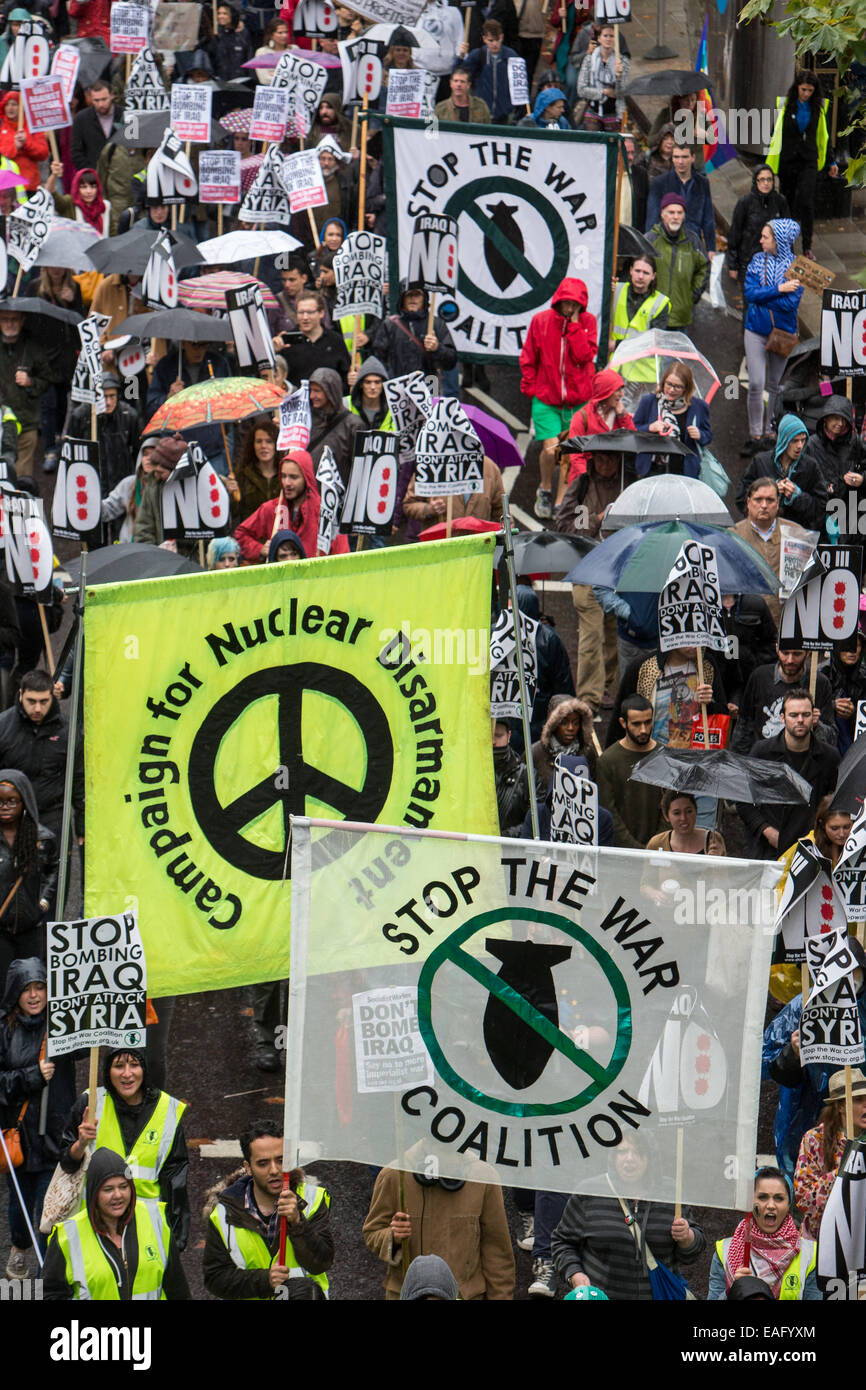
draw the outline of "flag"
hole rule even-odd
[[[717,169],[727,162],[737,157],[737,150],[727,141],[724,126],[720,132],[711,89],[707,87],[698,93],[697,111],[703,112],[705,129],[705,168],[707,172]],[[708,16],[705,15],[695,66],[695,72],[708,71]]]
[[[749,861],[665,855],[662,905],[643,891],[660,876],[644,853],[584,846],[429,834],[295,818],[293,825],[292,953],[285,1125],[291,1154],[311,1141],[324,1159],[400,1165],[411,1171],[469,1180],[479,1163],[511,1186],[609,1195],[606,1179],[613,1152],[624,1136],[637,1136],[649,1160],[639,1197],[674,1202],[678,1129],[683,1131],[682,1200],[730,1209],[749,1205],[756,1142],[761,1042],[772,932],[772,891],[780,866]],[[719,890],[725,906],[724,925],[709,927],[699,905]],[[341,1105],[333,1100],[339,1073]]]
[[[318,559],[275,569],[264,567],[103,586],[88,591],[85,619],[85,774],[88,802],[87,913],[137,909],[154,997],[282,979],[289,972],[290,814],[303,812],[411,827],[495,832],[498,824],[492,768],[487,669],[493,541],[485,536]],[[370,911],[393,858],[407,853],[398,836],[377,849],[383,860],[361,867],[344,907],[349,917]]]

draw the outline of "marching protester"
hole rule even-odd
[[[232,506],[232,517],[236,524],[245,520],[265,502],[275,498],[279,491],[279,469],[276,446],[278,428],[269,416],[253,417],[243,437],[243,443],[233,471],[241,492]]]
[[[771,442],[776,397],[785,363],[798,333],[798,308],[803,292],[802,283],[790,276],[790,267],[794,257],[793,244],[799,234],[799,223],[790,219],[774,219],[761,230],[759,252],[754,255],[746,271],[743,292],[747,307],[744,336],[749,380],[748,403],[749,437],[741,452],[748,457]]]
[[[1,769],[0,774],[0,987],[5,991],[7,976],[12,960],[45,955],[45,921],[54,908],[58,873],[58,846],[54,834],[41,822],[32,786],[26,775],[14,769]]]
[[[447,372],[457,364],[457,354],[450,331],[440,316],[434,314],[432,331],[428,331],[428,295],[422,284],[411,283],[407,280],[400,283],[397,312],[384,318],[375,330],[370,345],[371,353],[384,365],[387,378],[404,375],[415,370],[437,373]]]
[[[708,405],[696,394],[694,376],[686,363],[673,362],[661,374],[656,392],[647,392],[640,399],[634,412],[634,428],[660,435],[658,455],[639,454],[635,461],[636,472],[640,477],[660,467],[659,458],[664,462],[664,471],[684,474],[693,477],[699,476],[703,451],[712,439]],[[666,456],[663,452],[663,439],[669,436],[689,450],[685,456]]]
[[[775,219],[791,217],[787,199],[777,190],[774,172],[769,164],[761,164],[754,170],[751,191],[739,199],[735,207],[729,230],[726,263],[730,277],[743,283],[750,261],[760,250],[760,238],[763,227]]]
[[[691,323],[695,306],[701,298],[709,278],[709,260],[702,250],[698,237],[685,226],[686,200],[679,192],[667,192],[662,196],[659,206],[659,220],[649,227],[647,234],[656,258],[657,287],[670,301],[668,324],[669,329],[688,327]]]
[[[546,795],[552,781],[557,757],[564,753],[584,757],[593,777],[596,769],[596,752],[593,742],[593,713],[589,706],[579,699],[558,693],[549,701],[547,717],[538,740],[532,747],[532,757],[537,783]]]
[[[672,167],[670,171],[651,180],[648,201],[645,230],[649,233],[656,224],[667,196],[672,195],[682,198],[685,208],[685,226],[707,257],[712,258],[716,245],[715,218],[709,181],[706,175],[695,170],[694,150],[688,144],[675,144],[671,157]]]
[[[822,1296],[816,1282],[815,1269],[817,1254],[815,1237],[798,1230],[791,1213],[793,1202],[789,1180],[775,1167],[761,1167],[755,1175],[754,1200],[752,1211],[738,1226],[732,1237],[717,1242],[710,1272],[708,1300],[715,1301],[728,1297],[733,1281],[752,1275],[769,1285],[774,1298],[784,1301],[793,1300],[820,1301]]]
[[[653,836],[647,843],[647,850],[660,850],[688,854],[703,854],[724,856],[726,852],[724,839],[719,832],[697,826],[698,807],[696,799],[691,793],[668,790],[663,794],[661,802],[662,814],[669,827],[667,831]]]
[[[738,488],[737,501],[741,508],[748,488],[755,479],[775,476],[780,499],[780,510],[785,519],[790,519],[807,529],[822,530],[826,517],[828,490],[825,474],[814,455],[807,454],[808,429],[802,420],[792,414],[785,414],[778,423],[777,435],[772,448],[755,456],[744,472]]]
[[[293,450],[282,457],[279,471],[280,495],[264,503],[236,528],[234,536],[247,563],[267,562],[273,536],[279,531],[291,531],[298,536],[308,557],[316,554],[321,497],[316,483],[312,458],[305,450]],[[337,534],[330,547],[330,554],[348,553],[347,537]]]
[[[69,732],[67,723],[53,694],[51,677],[45,671],[33,670],[22,675],[17,701],[14,706],[0,715],[0,762],[15,767],[27,776],[43,823],[52,833],[59,847],[64,793],[64,780]],[[75,762],[72,799],[79,835],[79,844],[83,843],[84,809],[84,772],[80,739]]]
[[[610,810],[614,823],[615,844],[622,848],[643,849],[653,837],[663,831],[664,823],[661,806],[663,789],[644,783],[634,783],[629,780],[634,767],[658,745],[652,734],[654,716],[652,702],[640,693],[626,696],[620,705],[619,724],[625,735],[609,745],[598,759],[596,772],[600,801]]]
[[[794,1194],[798,1210],[803,1214],[803,1234],[817,1242],[823,1211],[837,1175],[848,1140],[866,1131],[866,1076],[860,1068],[851,1068],[851,1090],[854,1133],[850,1136],[845,1133],[846,1097],[846,1080],[844,1071],[835,1072],[829,1079],[826,1098],[817,1126],[806,1131],[801,1142],[794,1175]]]
[[[738,710],[738,716],[731,742],[734,751],[749,753],[756,740],[773,738],[783,730],[782,702],[792,687],[802,688],[808,681],[806,650],[781,648],[776,644],[776,659],[755,668],[747,681]],[[818,719],[814,727],[819,737],[832,746],[836,746],[831,689],[827,676],[819,672],[816,678],[815,707]]]
[[[781,577],[783,544],[786,539],[805,540],[808,534],[798,523],[780,518],[780,495],[778,483],[774,477],[764,476],[752,480],[745,489],[745,518],[734,526],[733,530],[764,559],[773,571]],[[772,619],[777,628],[780,621],[782,604],[778,594],[771,593],[764,596]]]
[[[836,749],[819,738],[816,732],[818,710],[807,690],[794,686],[783,695],[781,705],[782,731],[773,737],[756,740],[749,751],[749,757],[784,763],[808,782],[812,790],[809,804],[770,803],[761,807],[739,802],[739,814],[750,834],[752,856],[759,859],[774,859],[810,829],[815,808],[823,796],[833,791],[840,759]]]
[[[829,144],[825,99],[817,76],[813,71],[803,70],[798,72],[786,96],[777,100],[778,113],[767,157],[767,166],[779,175],[781,190],[789,205],[792,217],[802,228],[803,254],[810,259],[815,259],[811,247],[813,238],[814,208],[818,175],[825,167],[830,177],[838,177],[838,166]]]
[[[662,330],[667,328],[671,300],[656,290],[656,262],[649,256],[634,257],[627,267],[628,281],[616,281],[614,292],[614,303],[611,330],[611,342],[614,347],[625,340],[653,329]],[[629,381],[656,382],[655,364],[652,359],[637,359],[634,363],[623,364],[622,375]]]

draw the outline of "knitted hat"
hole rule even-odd
[[[667,207],[675,205],[686,209],[686,201],[681,195],[674,192],[669,192],[662,197],[660,208],[663,210]]]
[[[188,445],[186,440],[179,434],[158,441],[153,450],[150,461],[151,465],[169,470],[173,470],[187,451]]]

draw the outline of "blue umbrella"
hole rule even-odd
[[[779,593],[779,579],[770,566],[733,530],[676,520],[659,523],[629,526],[606,539],[565,575],[565,582],[576,584],[596,585],[622,592],[660,593],[664,587],[683,544],[690,539],[711,544],[715,550],[720,586],[723,593]]]

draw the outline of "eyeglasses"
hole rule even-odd
[[[7,807],[15,807],[23,804],[20,798],[15,797],[13,798],[0,798],[0,809]]]

